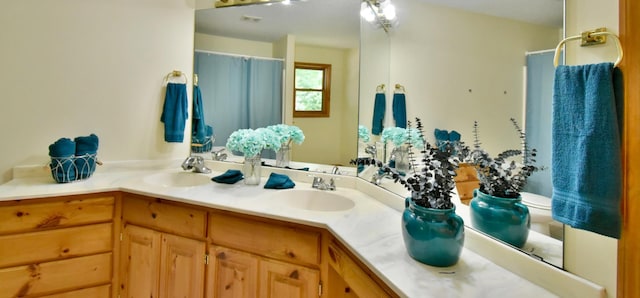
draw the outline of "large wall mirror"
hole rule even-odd
[[[282,122],[302,127],[307,138],[301,147],[294,148],[293,161],[343,166],[356,156],[366,156],[365,143],[357,141],[359,124],[371,129],[374,97],[380,86],[385,84],[388,112],[392,110],[390,100],[396,84],[403,85],[407,102],[407,119],[421,118],[428,132],[436,128],[458,131],[466,142],[471,143],[474,120],[479,122],[483,145],[492,153],[519,147],[519,140],[509,121],[512,116],[526,126],[530,138],[550,136],[547,107],[528,103],[526,93],[538,93],[550,103],[551,86],[545,80],[536,87],[525,80],[532,67],[526,62],[539,54],[548,55],[562,37],[563,0],[527,1],[474,1],[473,12],[464,7],[464,1],[416,0],[393,0],[399,21],[388,33],[374,25],[359,20],[360,0],[309,0],[292,1],[291,7],[278,4],[196,10],[196,50],[205,53],[228,53],[245,57],[265,57],[283,61],[285,70]],[[292,118],[288,104],[291,100],[286,77],[294,61],[313,62],[319,52],[338,51],[344,62],[343,102],[330,105],[340,110],[341,117],[324,122],[318,119]],[[533,233],[522,251],[551,264],[562,268],[562,234]],[[337,29],[330,24],[343,19],[351,20],[356,39],[342,38],[343,29]],[[547,176],[530,180],[532,194],[550,197],[545,188]],[[392,181],[383,179],[379,185],[405,197],[407,192]],[[297,30],[300,19],[313,22],[316,33]],[[272,36],[267,25],[270,15],[279,20],[280,30]],[[392,116],[385,116],[384,126],[393,126]],[[215,146],[224,146],[225,139],[217,138]],[[549,167],[550,163],[540,156],[540,164]],[[366,174],[358,174],[362,179],[371,180]],[[551,175],[548,168],[541,175]],[[376,142],[375,135],[369,142]],[[520,15],[516,21],[514,13]],[[203,94],[204,106],[207,100]],[[535,15],[530,12],[543,12]]]
[[[494,155],[508,149],[520,149],[520,140],[509,119],[514,118],[526,129],[529,143],[538,150],[538,165],[547,167],[544,171],[538,172],[529,180],[526,197],[533,219],[528,241],[520,251],[559,267],[563,265],[562,225],[550,221],[551,178],[550,173],[550,122],[553,75],[553,50],[563,36],[563,0],[536,1],[474,1],[472,7],[465,7],[465,1],[415,0],[393,0],[399,23],[389,31],[390,47],[390,75],[386,91],[386,112],[383,123],[385,127],[394,126],[392,99],[397,84],[405,94],[407,119],[421,118],[429,141],[434,141],[434,129],[460,132],[466,144],[473,144],[473,125],[476,120],[479,126],[479,137],[484,148]],[[371,129],[374,107],[374,100],[379,82],[361,82],[359,124]],[[375,171],[364,170],[359,176],[403,196],[408,196],[409,192],[390,179],[374,179]],[[375,152],[389,158],[391,149],[381,150],[379,142]],[[468,206],[459,203],[458,212],[467,214]],[[380,140],[379,136],[372,135],[368,146]],[[468,218],[465,223],[470,226]]]
[[[229,134],[239,128],[256,128],[278,123],[298,126],[305,133],[305,141],[300,145],[292,145],[292,168],[303,167],[313,171],[331,171],[340,165],[340,174],[355,175],[355,168],[348,163],[356,156],[357,144],[357,129],[360,33],[359,0],[310,0],[306,1],[293,1],[289,4],[277,3],[266,5],[255,5],[200,9],[196,11],[195,57],[194,73],[198,74],[199,82],[207,124],[212,126],[215,135],[214,148],[224,147]],[[330,108],[328,117],[293,117],[294,66],[296,62],[331,65]],[[256,67],[248,66],[246,75],[235,73],[235,64],[263,64],[258,72]],[[246,94],[256,95],[245,101],[241,97]],[[234,87],[244,94],[237,95],[231,91]]]

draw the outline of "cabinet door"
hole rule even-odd
[[[121,291],[121,297],[158,297],[159,276],[161,244],[161,233],[152,230],[131,225],[127,225],[123,232],[124,236],[121,246],[121,256],[120,269],[121,283],[120,287]]]
[[[211,262],[208,267],[207,282],[207,298],[229,297],[238,298],[244,297],[249,298],[257,297],[258,281],[258,269],[259,259],[257,256],[227,248],[214,246],[210,246]]]
[[[302,298],[311,297],[317,297],[319,293],[319,271],[305,267],[266,259],[261,259],[260,266],[259,280],[260,284],[259,289],[260,293],[260,297],[271,297],[275,298],[282,297],[298,297]]]
[[[205,250],[206,244],[202,241],[195,240],[168,234],[162,234],[162,246],[160,259],[160,293],[159,297],[203,297],[204,281],[205,255]]]

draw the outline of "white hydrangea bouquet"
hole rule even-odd
[[[242,153],[246,157],[254,157],[261,153],[262,150],[267,149],[278,151],[282,145],[281,140],[278,135],[271,130],[266,128],[260,128],[256,129],[240,129],[232,133],[228,138],[226,146],[228,150]]]
[[[303,131],[299,127],[291,125],[283,124],[278,124],[276,125],[272,125],[267,127],[266,129],[269,130],[275,134],[279,141],[283,146],[290,146],[291,142],[301,145],[305,138]]]
[[[383,129],[381,139],[381,141],[385,143],[390,142],[397,147],[410,143],[414,147],[420,149],[424,148],[425,141],[419,131],[415,128],[388,127]]]
[[[368,143],[370,140],[370,133],[369,129],[365,126],[363,125],[359,125],[358,130],[358,138],[364,142],[364,143]]]

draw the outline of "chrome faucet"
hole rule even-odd
[[[329,183],[325,182],[324,178],[315,176],[313,177],[312,188],[313,188],[321,190],[336,190],[335,182],[333,178],[329,178]]]
[[[339,167],[338,166],[334,166],[332,169],[331,174],[335,174],[339,175],[340,174],[339,169]]]
[[[192,170],[196,173],[211,173],[211,169],[207,168],[204,164],[204,158],[200,156],[188,156],[184,161],[181,166],[185,171]]]
[[[217,151],[213,151],[212,153],[212,156],[213,160],[218,161],[222,161],[226,160],[227,156],[227,154],[222,152],[226,149],[223,148]]]
[[[387,178],[391,179],[393,178],[391,174],[386,172],[381,173],[377,171],[377,172],[374,173],[371,178],[371,182],[375,184],[376,185],[380,185],[382,181],[383,178]]]

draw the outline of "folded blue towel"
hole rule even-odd
[[[204,112],[201,92],[199,86],[193,86],[193,106],[192,111],[193,109],[192,126],[192,138],[200,140],[204,139],[207,135],[207,127],[205,123]]]
[[[229,184],[233,184],[243,179],[244,178],[242,172],[238,170],[227,170],[226,172],[218,176],[213,177],[211,180],[215,182]]]
[[[614,74],[613,63],[604,63],[591,65],[571,66],[559,66],[555,73],[552,122],[552,180],[553,184],[552,207],[552,215],[555,220],[579,229],[583,229],[614,238],[620,238],[621,220],[620,200],[622,184],[619,128],[616,102],[621,94],[617,94],[614,86],[619,84],[620,76]]]
[[[449,133],[449,141],[456,142],[456,141],[460,141],[461,137],[461,134],[454,130]]]
[[[76,147],[75,142],[67,138],[60,138],[49,146],[49,154],[51,158],[50,167],[53,179],[59,183],[64,183],[74,181],[76,180],[76,168],[74,164],[74,159]]]
[[[265,189],[287,189],[295,187],[295,183],[286,175],[274,173],[271,173],[268,180],[267,181],[264,186]]]
[[[397,127],[406,128],[407,123],[406,114],[406,99],[404,93],[394,93],[393,98],[392,104],[393,110],[392,109],[394,119]]]
[[[164,101],[162,114],[160,119],[165,125],[165,142],[175,142],[180,143],[183,141],[184,135],[185,123],[188,116],[188,104],[187,99],[186,84],[176,83],[168,83],[166,87],[165,101]]]
[[[374,135],[380,135],[383,129],[383,124],[386,106],[386,97],[384,93],[378,92],[375,96],[374,103],[374,107],[372,125],[371,133]]]
[[[90,134],[92,135],[86,136],[76,137],[74,140],[76,144],[75,157],[74,163],[76,168],[78,179],[85,179],[91,176],[95,170],[96,164],[96,157],[97,151],[99,144],[99,138],[94,134]]]

